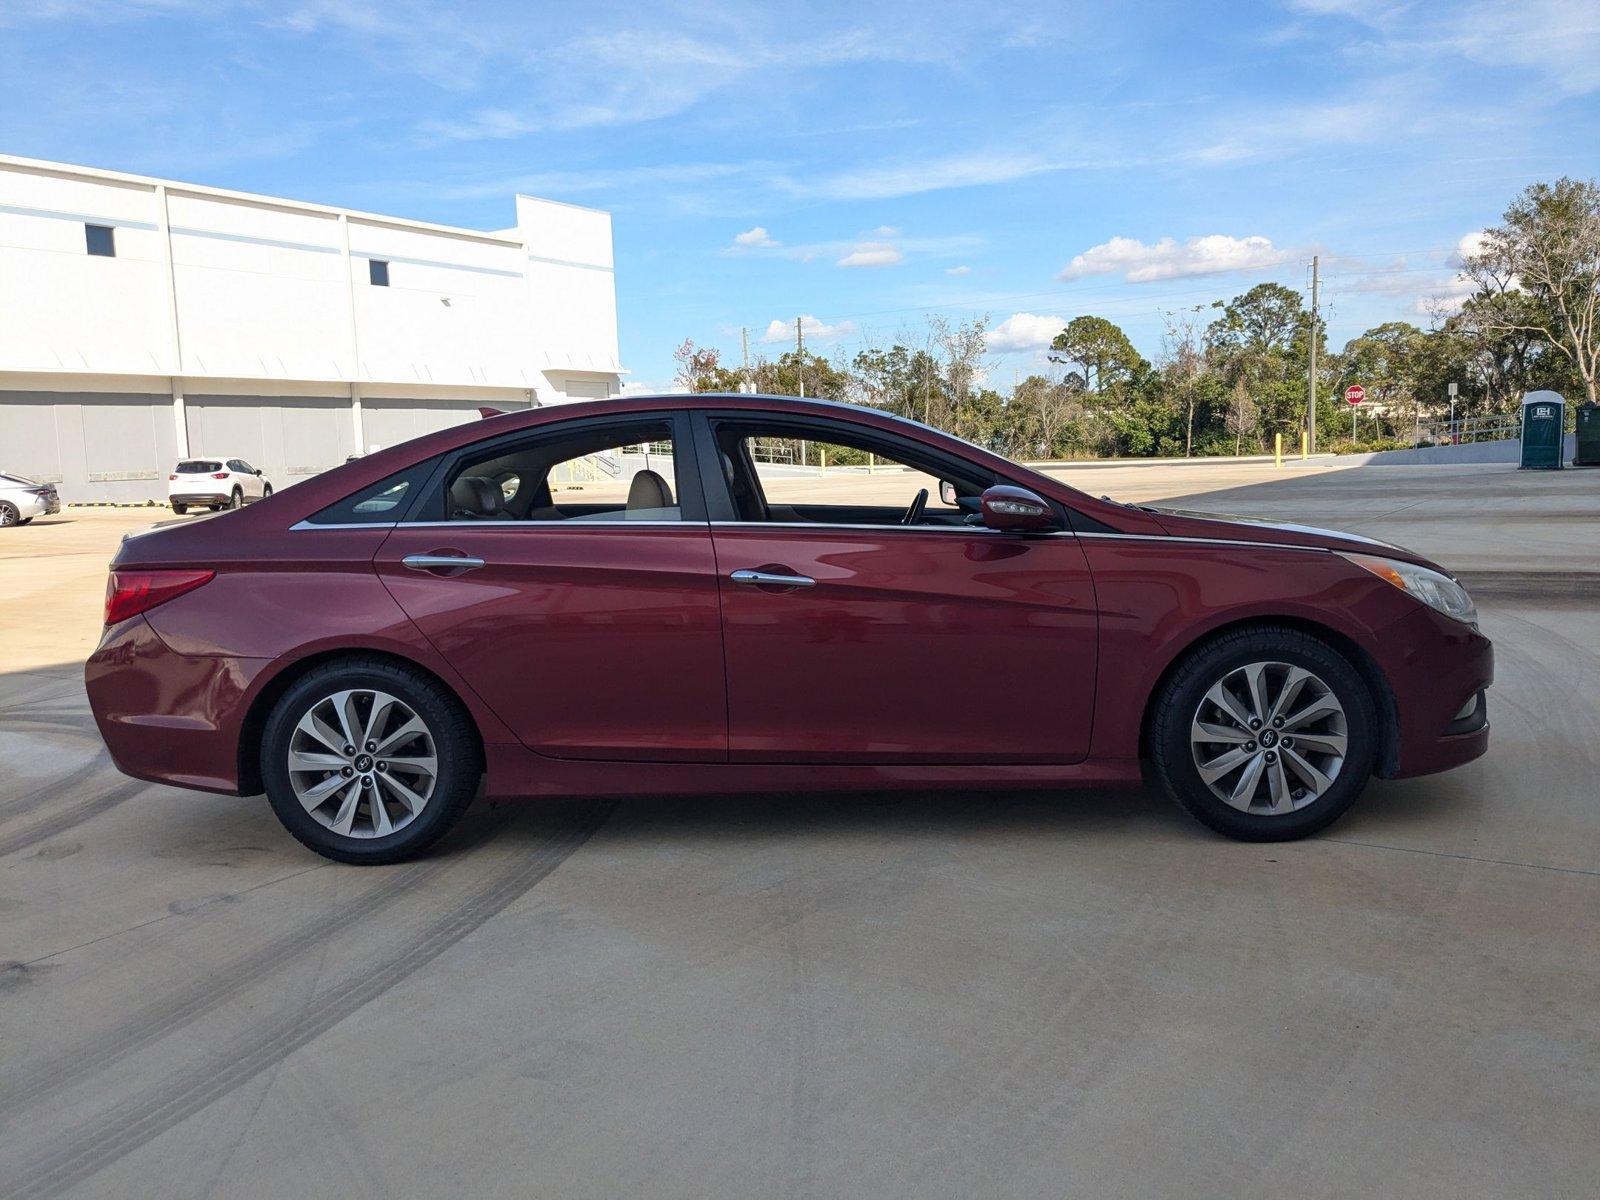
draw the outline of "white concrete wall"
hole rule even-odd
[[[0,156],[0,372],[54,372],[531,389],[550,402],[565,399],[564,373],[620,388],[610,217],[605,213],[519,195],[516,227],[498,233],[451,228],[279,199]],[[115,227],[116,257],[90,257],[85,248],[85,222]],[[390,263],[388,288],[371,285],[368,264],[376,258]]]
[[[279,487],[362,452],[477,417],[476,409],[597,398],[621,393],[610,215],[603,212],[518,195],[515,227],[496,232],[460,229],[288,200],[0,155],[0,466],[61,481],[66,500],[163,498],[168,460],[183,454],[239,455],[270,471]],[[114,228],[115,257],[87,254],[85,224]],[[389,286],[372,285],[369,263],[388,262]]]

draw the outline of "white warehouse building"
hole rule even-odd
[[[518,194],[515,228],[484,232],[70,165],[0,155],[0,470],[58,484],[63,502],[164,500],[167,474],[181,457],[232,455],[260,468],[278,489],[363,453],[476,417],[479,405],[506,408],[606,397],[621,390],[610,214]]]

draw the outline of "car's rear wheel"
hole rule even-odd
[[[263,484],[263,490],[262,499],[270,497],[273,493],[273,487],[269,484]]]
[[[235,488],[231,494],[230,500],[228,506],[231,509],[237,509],[243,506],[243,495],[241,489]]]
[[[222,505],[218,504],[211,504],[207,506],[209,511],[214,512],[221,511]]]
[[[173,512],[178,515],[185,515],[188,510],[188,504],[173,502],[171,506]]]
[[[1377,712],[1369,691],[1358,670],[1329,644],[1296,629],[1262,626],[1225,635],[1201,648],[1168,680],[1155,704],[1150,741],[1156,777],[1164,790],[1193,816],[1216,831],[1241,840],[1270,841],[1300,838],[1320,830],[1340,816],[1364,790],[1376,756]]]
[[[416,855],[446,833],[462,815],[476,791],[482,772],[482,757],[471,718],[452,694],[422,672],[383,660],[352,658],[314,669],[290,687],[274,707],[262,736],[262,775],[269,800],[284,826],[303,844],[332,860],[360,864],[390,863]]]
[[[8,502],[0,502],[0,527],[10,527],[19,524],[20,510]]]

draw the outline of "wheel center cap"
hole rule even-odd
[[[373,766],[373,758],[367,754],[361,754],[355,758],[353,765],[358,772],[364,773],[371,770]]]
[[[1270,729],[1261,731],[1258,739],[1261,745],[1265,747],[1271,747],[1278,741],[1278,735]]]

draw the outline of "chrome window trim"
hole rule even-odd
[[[569,521],[532,521],[517,519],[498,521],[475,521],[459,520],[407,522],[403,521],[348,523],[315,523],[302,519],[290,527],[290,531],[398,529],[403,528],[482,528],[554,529],[571,528],[587,529],[704,527],[708,522],[700,521]]]
[[[398,522],[316,523],[306,519],[301,519],[289,527],[289,532],[306,531],[339,530],[361,530],[394,529]]]
[[[711,528],[718,530],[725,529],[732,530],[795,529],[819,531],[838,530],[860,530],[878,532],[1002,535],[1008,532],[980,526],[918,525],[914,526],[858,523],[737,521],[711,521]],[[1054,530],[1023,534],[1019,536],[1038,537],[1075,536],[1072,530]]]

